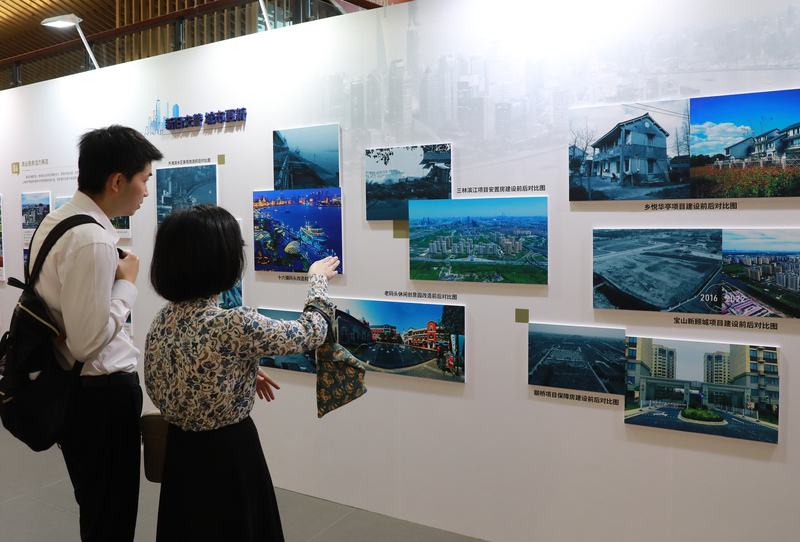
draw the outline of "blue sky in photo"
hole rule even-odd
[[[547,197],[521,197],[519,198],[497,198],[463,199],[433,200],[409,200],[409,220],[418,220],[424,217],[433,218],[495,217],[504,214],[508,217],[547,217]]]
[[[730,344],[693,341],[676,340],[659,338],[652,338],[653,346],[658,345],[676,350],[675,379],[681,380],[704,381],[703,362],[705,353],[724,352],[730,352]]]
[[[416,329],[426,327],[429,321],[439,322],[442,315],[443,305],[431,304],[349,299],[337,298],[332,300],[339,310],[348,313],[359,320],[366,319],[370,325],[395,325],[399,334],[410,328]]]
[[[691,137],[691,154],[713,155],[719,153],[724,155],[725,148],[742,140],[751,133],[758,134],[774,128],[783,129],[800,121],[800,89],[697,98],[690,99]]]
[[[301,311],[282,310],[278,309],[258,308],[257,311],[261,314],[270,318],[274,320],[284,320],[291,321],[299,319],[302,313]]]
[[[21,193],[21,202],[23,207],[26,205],[36,205],[41,204],[50,205],[50,192],[36,192],[34,193]]]
[[[723,233],[723,251],[728,252],[791,252],[800,254],[800,229],[729,230],[725,229]]]

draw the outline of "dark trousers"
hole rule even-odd
[[[136,373],[120,373],[96,377],[81,377],[81,386],[78,392],[73,419],[70,427],[60,444],[80,511],[80,532],[82,542],[133,542],[138,508],[141,450],[140,421],[143,394]]]

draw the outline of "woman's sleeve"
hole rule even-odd
[[[238,353],[248,357],[257,357],[269,355],[288,355],[316,349],[323,343],[327,333],[327,324],[324,318],[315,311],[305,310],[297,320],[289,321],[271,319],[252,309],[241,309],[242,327],[247,340],[239,342],[243,348]],[[330,316],[334,313],[334,308],[327,294],[327,279],[322,275],[315,275],[310,276],[306,307],[315,306]]]

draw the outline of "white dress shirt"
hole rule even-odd
[[[37,293],[46,304],[52,317],[66,334],[66,341],[57,347],[70,367],[76,360],[85,362],[81,375],[93,376],[119,372],[132,372],[136,370],[139,353],[123,327],[138,292],[134,284],[125,280],[114,280],[119,258],[116,246],[119,237],[109,219],[90,197],[78,190],[69,202],[45,217],[32,242],[29,255],[31,269],[45,237],[59,222],[72,215],[85,214],[92,216],[102,227],[92,223],[80,225],[69,230],[57,241],[47,257],[35,287]]]

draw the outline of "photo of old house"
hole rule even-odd
[[[570,181],[570,201],[663,199],[685,199],[689,197],[688,167],[689,163],[689,132],[688,99],[646,104],[633,104],[574,109],[570,111],[569,177]]]

